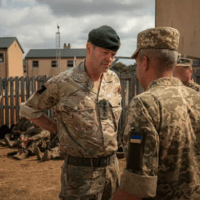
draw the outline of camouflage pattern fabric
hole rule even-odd
[[[186,85],[186,86],[195,90],[198,92],[200,92],[200,85],[193,81],[189,83]],[[198,151],[198,155],[200,155],[200,140],[199,143],[197,145]]]
[[[84,158],[100,157],[110,155],[117,151],[117,128],[121,112],[121,98],[120,81],[116,74],[113,71],[109,70],[103,74],[101,84],[99,88],[95,87],[93,83],[86,73],[84,62],[81,62],[79,66],[64,72],[52,78],[44,84],[43,89],[33,94],[26,103],[22,103],[20,109],[20,115],[30,119],[33,118],[37,118],[43,115],[45,110],[54,106],[56,113],[57,130],[60,143],[60,154],[67,154],[76,157],[86,157]],[[103,190],[112,193],[116,187],[116,180],[118,180],[118,167],[116,164],[102,168],[93,170],[92,167],[80,167],[70,166],[66,167],[66,162],[63,167],[62,177],[66,177],[67,173],[72,175],[67,178],[62,178],[61,187],[61,192],[62,200],[67,199],[89,199],[89,197],[84,197],[84,195],[95,196],[99,195],[99,199]],[[105,194],[108,198],[104,199],[110,199],[110,195],[111,194]],[[112,178],[109,176],[112,176],[113,181],[108,181]],[[77,197],[80,194],[82,198]],[[69,193],[69,197],[65,196]],[[77,176],[72,176],[74,173]]]
[[[5,140],[10,141],[15,141],[15,143],[11,146],[15,147],[17,147],[21,148],[21,142],[20,140],[21,134],[13,132],[15,130],[17,130],[23,132],[32,127],[34,127],[33,123],[27,119],[23,118],[21,120],[20,118],[16,125],[13,126],[11,130],[11,134],[6,134],[4,138],[5,143],[7,141]]]
[[[36,154],[34,152],[35,146],[41,147],[39,148],[43,151],[47,149],[47,144],[50,140],[50,132],[44,129],[40,128],[36,126],[33,127],[29,128],[28,130],[21,135],[21,137],[30,138],[30,136],[32,140],[28,142],[26,149],[32,154]]]
[[[11,129],[14,130],[18,130],[22,132],[26,131],[28,128],[33,127],[33,126],[32,122],[25,118],[22,118],[21,120],[20,118],[16,125]]]
[[[145,199],[162,200],[184,200],[189,199],[196,200],[200,199],[200,172],[199,174],[200,161],[197,156],[196,144],[200,141],[200,105],[199,101],[200,97],[200,93],[199,93],[184,86],[178,78],[161,78],[154,81],[150,84],[145,92],[135,97],[132,101],[129,109],[127,113],[126,123],[124,135],[125,154],[127,155],[127,151],[131,128],[134,127],[138,129],[141,133],[145,133],[146,137],[144,145],[144,151],[140,165],[140,171],[132,171],[125,169],[121,178],[121,183],[120,187],[129,193]]]
[[[120,86],[120,80],[114,72],[110,70],[103,74],[100,90],[98,91],[90,79],[85,71],[84,62],[77,67],[66,71],[54,77],[45,83],[45,88],[43,92],[37,92],[32,95],[24,105],[22,102],[20,109],[20,115],[29,118],[37,118],[43,115],[43,111],[54,106],[56,113],[58,133],[60,144],[60,151],[64,152],[72,156],[79,157],[89,157],[106,156],[111,154],[117,150],[117,128],[121,112],[121,93],[119,92]],[[101,107],[100,102],[105,100],[110,105],[107,107]],[[101,112],[106,113],[107,117],[105,118],[100,118]]]
[[[137,48],[136,50],[131,57],[132,58],[136,58],[136,56],[140,49],[165,49],[178,50],[180,33],[179,32],[177,29],[169,27],[155,27],[157,28],[153,28],[147,29],[138,33],[137,38]]]
[[[186,85],[186,86],[191,88],[199,92],[200,92],[200,85],[198,84],[193,81],[191,82]]]
[[[60,152],[59,147],[55,147],[50,149],[49,150],[50,154],[52,159],[63,159],[67,156],[66,155]]]
[[[96,168],[77,166],[68,165],[66,159],[62,167],[61,182],[61,191],[59,197],[60,195],[61,200],[110,200],[114,192],[115,192],[119,185],[119,164],[117,158],[115,157],[111,163],[110,165],[105,168]]]

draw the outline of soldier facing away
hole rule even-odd
[[[182,57],[181,56],[178,60],[176,65],[174,69],[174,75],[180,79],[184,85],[193,89],[199,92],[200,90],[200,85],[196,83],[192,80],[193,68],[192,70],[193,61],[190,59]]]
[[[186,199],[196,200],[200,200],[200,176],[199,169],[200,161],[198,161],[196,143],[200,141],[200,94],[194,90],[184,86],[178,78],[173,77],[173,69],[177,61],[177,52],[179,41],[179,34],[178,30],[168,27],[157,27],[140,32],[137,37],[137,49],[131,58],[136,58],[137,64],[137,74],[140,82],[145,91],[139,95],[133,98],[127,113],[125,125],[124,138],[124,150],[126,154],[127,165],[123,172],[121,179],[120,186],[114,196],[113,200],[124,199],[175,200],[188,200]]]
[[[116,157],[117,143],[117,134],[118,124],[121,113],[121,90],[120,81],[116,74],[112,71],[109,68],[120,45],[120,39],[115,30],[109,26],[102,26],[89,32],[86,48],[87,53],[86,58],[79,66],[64,72],[52,78],[43,85],[42,88],[32,95],[26,102],[21,104],[20,115],[28,118],[38,125],[58,135],[60,143],[60,152],[66,155],[62,168],[60,200],[77,200],[81,199],[88,200],[109,200],[119,185],[119,170],[118,161]],[[56,114],[56,123],[45,115],[43,111],[55,106]]]

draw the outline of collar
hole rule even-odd
[[[153,88],[159,86],[183,86],[182,81],[181,83],[180,79],[173,77],[163,77],[165,78],[160,78],[155,80],[150,83],[146,90],[150,90],[148,89]]]
[[[80,63],[77,67],[74,68],[73,72],[72,77],[75,81],[81,83],[79,84],[84,84],[84,86],[88,88],[90,90],[92,89],[94,85],[93,83],[87,74],[85,70],[85,59],[84,61]],[[110,70],[108,70],[108,72],[103,73],[102,80],[102,84],[105,83],[109,83],[113,81],[111,74],[113,72]]]
[[[194,84],[194,80],[192,78],[191,82],[187,83],[186,86],[188,86],[192,84]]]

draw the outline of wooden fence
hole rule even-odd
[[[3,78],[3,80],[0,76],[0,91],[2,95],[2,99],[0,103],[0,126],[4,125],[5,124],[10,127],[12,124],[16,123],[19,119],[19,113],[20,103],[25,101],[38,89],[50,78],[45,76],[31,77],[25,76],[27,77],[15,77]],[[127,110],[127,108],[133,96],[141,92],[143,90],[142,89],[137,79],[135,74],[118,74],[119,77],[121,82],[122,88],[122,113],[121,118],[119,124],[119,128],[120,130],[125,120],[125,114]],[[54,118],[54,112],[52,108],[45,113],[51,118]]]
[[[133,74],[118,74],[118,76],[119,76],[122,88],[122,112],[121,117],[119,123],[119,131],[120,131],[125,121],[126,114],[128,107],[129,104],[133,97],[138,94],[142,92],[143,91],[141,85],[140,85],[138,80],[135,74],[135,73]]]
[[[19,119],[19,113],[20,103],[25,101],[51,77],[41,76],[35,77],[31,77],[25,76],[27,77],[18,77],[0,78],[0,92],[2,95],[2,99],[0,102],[0,126],[5,124],[10,127],[12,124],[16,123]],[[119,124],[119,131],[123,125],[125,121],[125,117],[128,106],[132,98],[136,95],[142,92],[142,89],[135,74],[118,74],[121,82],[122,90],[122,113]],[[200,84],[200,70],[195,70],[193,73],[193,77],[194,81]],[[49,117],[53,119],[54,117],[54,112],[53,108],[45,112]]]

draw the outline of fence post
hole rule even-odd
[[[19,77],[15,77],[15,94],[16,102],[15,106],[16,112],[16,122],[20,121],[19,120],[19,88],[20,90],[19,85]]]
[[[10,101],[10,117],[11,119],[9,121],[9,125],[15,124],[14,123],[14,92],[13,81],[13,77],[11,77],[9,78],[10,84],[10,99],[9,97]]]
[[[5,84],[5,108],[4,106],[5,110],[5,120],[6,120],[5,124],[9,127],[9,113],[8,98],[8,79],[6,76],[3,80]]]
[[[0,94],[2,97],[0,100],[0,125],[1,127],[4,123],[3,107],[4,95],[3,90],[3,86],[2,77],[0,77]]]

